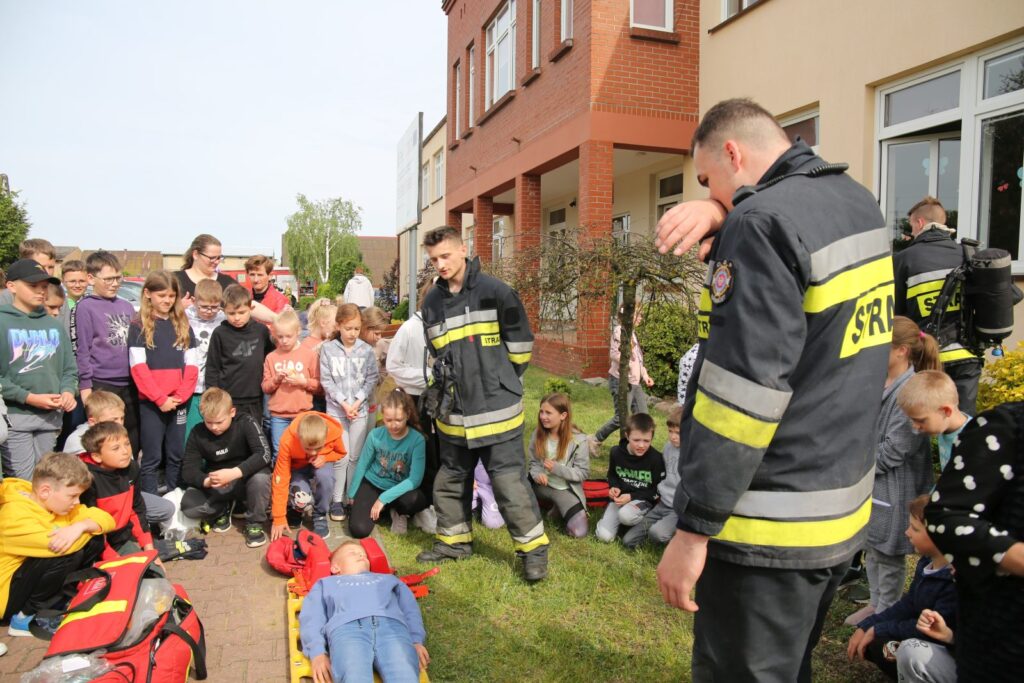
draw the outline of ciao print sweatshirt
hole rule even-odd
[[[298,345],[290,351],[277,349],[269,354],[264,361],[262,380],[262,389],[269,397],[269,409],[272,416],[279,417],[293,417],[302,412],[312,410],[312,396],[320,389],[319,372],[319,354],[313,348]],[[291,383],[289,379],[302,381],[298,378],[305,378],[306,385]],[[282,372],[286,378],[281,379]]]

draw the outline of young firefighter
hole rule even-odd
[[[53,448],[62,425],[63,411],[74,410],[77,381],[71,344],[62,324],[47,315],[42,307],[49,283],[60,281],[47,273],[43,266],[31,259],[23,259],[14,263],[7,271],[7,290],[12,294],[12,304],[0,306],[0,384],[8,412],[9,432],[7,441],[0,446],[4,475],[29,480],[36,464],[42,456]]]
[[[101,535],[115,529],[114,519],[105,511],[80,504],[79,497],[89,486],[92,478],[86,466],[75,456],[63,453],[48,453],[36,466],[31,482],[15,478],[6,478],[0,486],[0,615],[4,621],[10,620],[9,634],[13,636],[30,636],[29,625],[38,610],[47,606],[49,601],[60,591],[68,574],[91,564],[99,559],[103,546]]]
[[[434,379],[449,400],[443,401],[435,422],[440,434],[442,464],[434,483],[434,503],[438,518],[436,541],[432,548],[417,557],[422,563],[464,558],[472,554],[472,531],[469,513],[474,467],[482,460],[492,481],[501,514],[507,523],[517,555],[523,559],[523,573],[527,581],[539,581],[547,576],[548,540],[535,496],[527,480],[522,436],[524,421],[522,376],[531,357],[533,339],[526,312],[515,291],[505,283],[481,272],[479,259],[468,260],[459,230],[446,226],[428,232],[423,243],[441,278],[423,300],[422,315],[431,350],[436,358],[433,368]]]
[[[223,533],[231,527],[231,507],[238,500],[246,501],[246,523],[244,534],[247,547],[259,547],[266,543],[265,527],[271,486],[270,449],[262,429],[248,414],[237,415],[230,396],[222,389],[210,388],[205,391],[200,401],[203,422],[194,428],[186,444],[181,478],[189,486],[181,501],[182,510],[187,516],[206,520],[214,532]]]

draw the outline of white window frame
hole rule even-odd
[[[542,0],[532,0],[531,25],[531,68],[536,69],[540,67],[541,61],[541,10]]]
[[[874,167],[874,187],[881,206],[886,205],[884,176],[886,172],[886,157],[882,154],[883,142],[896,142],[895,138],[914,138],[914,134],[933,127],[960,121],[961,157],[959,185],[958,236],[979,239],[982,159],[981,133],[984,122],[992,118],[1024,111],[1024,89],[982,100],[985,61],[1024,48],[1024,40],[1018,38],[987,49],[970,54],[913,75],[876,90],[875,112],[876,148],[877,158]],[[885,95],[957,70],[960,70],[960,100],[957,108],[887,127],[884,124]],[[1024,256],[1013,262],[1012,271],[1015,275],[1024,275]],[[1024,242],[1024,224],[1019,238]],[[987,235],[980,235],[981,241],[986,243]]]
[[[568,228],[568,205],[560,204],[548,207],[542,211],[547,223],[544,229],[544,239],[550,240],[565,234]],[[541,320],[562,322],[563,323],[575,321],[577,317],[578,299],[575,295],[570,299],[571,303],[566,311],[552,310],[552,307],[542,295],[541,302],[541,310],[540,314]],[[551,217],[553,213],[559,210],[563,211],[563,220],[558,223],[551,223]]]
[[[485,63],[486,80],[485,110],[490,109],[492,105],[507,93],[515,90],[516,34],[516,0],[506,0],[486,28]],[[508,41],[508,51],[507,78],[508,88],[499,93],[498,88],[499,80],[493,72],[497,67],[499,48],[503,41]],[[507,13],[509,22],[507,30],[497,35],[497,25],[500,18]]]
[[[677,205],[683,201],[683,194],[681,193],[670,195],[663,197],[660,196],[660,181],[667,178],[677,175],[684,176],[683,180],[685,184],[685,178],[683,170],[679,169],[670,169],[656,175],[653,191],[654,201],[655,219],[659,218],[658,211],[662,206],[670,204],[673,206]]]
[[[428,161],[421,166],[421,185],[420,189],[421,195],[421,208],[427,208],[430,203],[430,190],[431,186],[430,179],[430,162]]]
[[[671,32],[674,28],[674,4],[673,0],[663,0],[665,7],[665,15],[666,25],[661,26],[644,24],[637,23],[634,19],[634,7],[636,0],[630,0],[630,27]]]
[[[494,216],[492,219],[492,262],[497,262],[506,257],[505,248],[505,241],[507,237],[504,230],[505,224],[505,216]]]
[[[630,212],[621,212],[623,213],[614,214],[612,220],[612,236],[619,244],[628,245],[631,233],[631,216]],[[616,221],[621,221],[623,227],[621,231],[616,232],[615,225]]]
[[[894,145],[929,142],[929,169],[939,169],[939,143],[944,140],[959,140],[961,144],[961,171],[965,162],[963,142],[959,130],[946,132],[894,138],[882,142],[880,153],[883,159],[888,159],[889,147]],[[934,197],[938,197],[939,172],[930,172],[928,182],[927,195]],[[881,172],[881,188],[887,188],[888,174],[888,165],[883,162]],[[880,207],[886,220],[887,205],[888,199],[881,194]],[[958,224],[957,233],[962,234],[959,224],[963,215],[962,206],[957,206],[957,212]],[[904,216],[896,216],[898,221]],[[964,196],[961,194],[961,205]]]
[[[462,93],[461,62],[456,62],[454,70],[454,77],[455,85],[454,90],[455,94],[454,113],[454,118],[455,128],[453,137],[457,139],[461,137],[462,127],[461,110],[462,112]]]
[[[468,59],[469,63],[468,70],[468,97],[467,128],[473,128],[475,124],[475,115],[476,69],[475,46],[471,45],[468,50]]]
[[[561,42],[568,40],[573,38],[573,29],[574,31],[573,18],[574,0],[560,0],[561,5],[560,20],[560,38]]]
[[[435,154],[433,158],[434,176],[434,192],[433,201],[437,201],[444,196],[445,188],[445,169],[444,150],[442,149]]]
[[[731,14],[729,12],[729,0],[722,0],[722,21],[726,20],[757,3],[760,0],[739,0],[739,5],[737,11]]]
[[[812,119],[816,119],[816,144],[810,147],[817,154],[819,151],[821,139],[821,125],[820,112],[817,108],[793,116],[787,117],[778,121],[779,125],[783,128]]]

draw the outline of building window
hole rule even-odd
[[[475,124],[476,76],[475,65],[476,67],[475,46],[470,46],[468,53],[468,102],[467,127],[472,128]]]
[[[541,0],[532,0],[531,29],[531,68],[536,69],[540,67],[541,7]]]
[[[515,0],[508,0],[487,28],[486,94],[486,109],[513,88],[515,72]]]
[[[795,143],[798,137],[816,152],[818,151],[819,141],[819,116],[817,111],[816,111],[780,121],[780,124],[787,135],[791,143]]]
[[[679,172],[668,172],[657,177],[657,186],[656,217],[659,219],[670,209],[682,201],[683,183],[683,174]]]
[[[506,256],[505,217],[494,217],[492,225],[492,260],[496,262],[502,259]]]
[[[613,238],[616,243],[624,246],[629,244],[630,230],[630,214],[626,213],[612,218],[612,234]]]
[[[573,0],[560,0],[561,5],[560,38],[562,42],[573,38]]]
[[[467,249],[467,256],[471,259],[476,256],[475,241],[475,231],[473,227],[470,227],[465,230],[464,242]]]
[[[424,163],[421,168],[421,185],[420,189],[421,197],[421,205],[424,209],[430,204],[430,167],[429,163]]]
[[[1015,262],[1019,262],[1024,246],[1024,232],[1022,225],[1022,186],[1024,182],[1024,110],[983,120],[981,128],[981,173],[979,207],[979,234],[988,246],[1008,250]],[[1017,79],[1024,75],[1024,69],[1018,67]]]
[[[959,183],[961,142],[959,132],[941,135],[925,136],[914,138],[902,138],[884,144],[885,172],[885,201],[884,210],[887,225],[892,227],[894,239],[909,233],[909,223],[907,213],[912,206],[928,195],[937,197],[947,211],[947,225],[956,229],[959,209]]]
[[[559,248],[559,244],[564,244],[568,234],[567,229],[567,210],[565,207],[548,211],[548,223],[546,234],[549,248],[547,259],[553,260],[552,267],[557,270],[565,270],[571,266],[566,260],[564,248]],[[569,291],[545,293],[542,297],[540,314],[542,320],[566,322],[575,321],[577,316],[578,289],[574,286]]]
[[[1024,88],[1024,48],[987,60],[984,65],[984,87],[983,98],[988,99],[1002,95],[1020,91]]]
[[[960,80],[960,71],[958,70],[893,92],[885,95],[885,118],[884,125],[890,126],[925,117],[930,115],[955,109],[959,106]]]
[[[433,159],[434,167],[434,187],[435,193],[433,197],[435,201],[444,196],[445,171],[444,170],[444,154],[443,150],[436,153]]]
[[[462,130],[461,120],[462,98],[461,64],[457,63],[454,69],[454,91],[455,95],[454,108],[454,121],[455,125],[453,138],[457,139],[460,137]]]
[[[750,7],[758,2],[758,0],[723,0],[724,4],[724,8],[723,10],[724,16],[723,20],[729,18]]]
[[[631,10],[631,26],[641,28],[668,31],[673,31],[673,0],[631,0],[630,4]]]

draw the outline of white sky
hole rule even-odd
[[[417,111],[423,111],[425,134],[438,122],[445,109],[446,19],[439,0],[259,0],[178,0],[158,3],[123,0],[0,0],[0,168],[25,203],[33,224],[31,236],[85,248],[150,249],[181,253],[200,231],[219,237],[228,253],[280,253],[280,238],[299,192],[312,198],[343,197],[363,207],[363,235],[395,235],[396,145]]]

